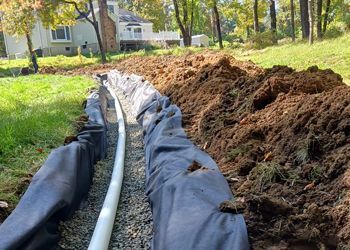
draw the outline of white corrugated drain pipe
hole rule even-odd
[[[115,107],[117,115],[118,123],[118,141],[113,171],[110,184],[108,190],[107,194],[105,198],[104,203],[97,222],[93,235],[89,245],[89,250],[103,250],[108,249],[110,239],[113,227],[119,200],[123,178],[125,151],[126,134],[124,121],[123,114],[119,101],[112,88],[108,86],[107,87],[115,102]]]

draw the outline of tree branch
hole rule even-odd
[[[64,3],[75,5],[74,6],[77,12],[87,20],[90,24],[95,25],[95,23],[90,19],[88,17],[87,13],[84,12],[79,9],[79,7],[77,3],[73,1],[63,0]],[[89,10],[92,11],[94,10]]]

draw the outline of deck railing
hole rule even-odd
[[[145,33],[125,32],[121,32],[121,40],[132,40],[151,41],[167,41],[180,40],[180,35],[176,32],[171,32],[161,31],[163,32],[154,33],[156,32],[150,33]]]

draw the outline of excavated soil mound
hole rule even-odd
[[[89,67],[67,73],[76,74],[91,72],[98,73],[115,68],[125,72],[139,74],[154,84],[162,94],[169,96],[183,111],[185,128],[192,140],[214,157],[227,179],[236,198],[234,201],[226,201],[218,208],[224,212],[243,213],[247,223],[250,240],[254,249],[350,249],[350,194],[347,190],[350,186],[350,88],[345,85],[339,75],[330,70],[319,70],[316,66],[300,72],[286,66],[276,66],[271,69],[263,69],[250,62],[242,62],[222,54],[206,52],[199,54],[190,54],[179,57],[173,56],[151,57],[133,57],[118,63]]]
[[[315,66],[299,73],[289,67],[279,66],[264,70],[249,62],[241,62],[223,54],[207,53],[177,57],[172,56],[135,58],[128,59],[117,65],[120,70],[141,75],[152,83],[164,94],[169,96],[173,102],[180,106],[184,114],[184,123],[187,131],[192,139],[215,158],[228,181],[237,200],[224,202],[219,208],[226,212],[243,212],[247,223],[251,243],[254,249],[332,249],[350,246],[350,215],[349,211],[350,195],[348,191],[350,184],[350,89],[342,82],[342,78],[331,70],[320,70]]]

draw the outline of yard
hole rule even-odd
[[[229,63],[225,55],[231,55],[241,60],[250,60],[260,66],[267,68],[277,65],[286,65],[301,70],[305,69],[313,65],[317,65],[322,69],[330,68],[341,75],[346,83],[350,84],[350,70],[347,66],[350,62],[350,35],[346,34],[342,37],[335,39],[316,42],[312,47],[303,42],[274,46],[262,50],[230,49],[226,48],[222,53],[215,48],[211,48],[207,51],[202,48],[175,48],[167,50],[143,50],[136,52],[113,54],[108,56],[109,64],[100,66],[98,56],[83,55],[71,57],[62,56],[39,58],[39,64],[43,72],[56,73],[56,75],[44,74],[15,77],[8,76],[18,75],[20,67],[25,67],[29,62],[25,59],[8,61],[4,60],[0,61],[0,73],[3,77],[0,81],[0,159],[0,201],[4,201],[10,205],[8,211],[12,210],[30,182],[32,177],[47,157],[51,150],[63,144],[65,136],[75,134],[74,121],[83,112],[81,104],[87,95],[86,89],[94,85],[93,80],[80,74],[91,74],[98,71],[104,72],[110,69],[119,68],[144,75],[146,78],[152,76],[149,80],[158,87],[163,86],[165,92],[175,97],[171,91],[178,91],[178,87],[173,88],[168,78],[181,79],[176,75],[186,71],[190,68],[195,69],[198,75],[202,72],[219,71],[213,75],[214,86],[225,86],[217,83],[215,79],[237,73],[229,71]],[[328,82],[335,81],[335,87],[340,81],[336,75],[321,72],[319,76],[309,71],[304,80],[304,73],[293,73],[298,80],[302,74],[304,83],[299,83],[306,86],[315,79],[322,79],[322,86]],[[225,153],[226,149],[216,151],[215,145],[221,145],[218,141],[213,147],[211,154],[220,164],[224,173],[226,167],[234,166],[232,162],[226,165],[226,159],[236,158],[237,149],[228,148],[226,154],[220,155],[215,152]],[[237,98],[237,92],[226,93],[225,90],[222,94],[228,98]],[[197,142],[206,143],[200,139],[205,136],[194,134],[190,134]],[[309,178],[296,187],[303,189],[313,178]],[[252,69],[243,64],[239,66],[249,73]],[[182,79],[191,81],[191,85],[196,77],[190,76]],[[178,105],[186,112],[186,105],[179,101]],[[251,82],[247,81],[243,88],[251,88]],[[339,95],[337,103],[347,99]],[[233,83],[230,75],[227,84]],[[64,76],[60,73],[67,75],[73,74],[76,76]],[[292,76],[288,72],[282,74]],[[178,96],[186,96],[184,92]],[[239,150],[242,145],[236,145]],[[198,83],[198,90],[202,83]],[[211,137],[207,141],[214,141]],[[207,53],[209,59],[205,59]],[[307,105],[313,105],[312,101]],[[118,63],[124,59],[123,63]],[[289,142],[297,141],[293,139]],[[304,101],[301,97],[300,102]]]
[[[350,34],[346,34],[341,37],[316,42],[312,47],[305,41],[301,41],[294,44],[290,43],[282,45],[269,47],[262,50],[250,50],[238,49],[228,52],[239,59],[244,60],[250,60],[259,65],[266,68],[271,67],[274,65],[286,65],[301,70],[309,67],[315,65],[322,69],[330,68],[334,71],[342,76],[348,85],[350,82]]]
[[[0,199],[9,202],[10,206],[15,205],[19,197],[29,181],[32,173],[36,171],[51,150],[61,144],[65,136],[74,132],[72,121],[82,112],[81,103],[86,96],[86,89],[93,84],[92,80],[81,76],[72,77],[56,75],[33,75],[25,77],[11,78],[6,77],[0,79],[0,89],[2,94],[0,98],[0,108],[1,112],[0,129]],[[300,70],[316,64],[322,69],[329,68],[342,75],[346,83],[350,83],[350,70],[349,66],[350,50],[350,35],[347,34],[339,38],[317,42],[312,47],[303,42],[276,46],[260,50],[227,49],[223,52],[243,60],[251,60],[262,67],[271,67],[275,65],[287,65]],[[62,56],[39,58],[39,64],[41,68],[51,68],[62,72],[96,65],[100,62],[98,56],[83,55],[71,57]],[[136,52],[113,54],[108,56],[110,64],[106,69],[113,68],[114,63],[132,56],[141,56],[180,55],[197,53],[204,50],[200,48],[173,48],[168,50],[143,50]],[[0,73],[4,76],[18,75],[20,68],[27,65],[27,59],[10,60],[0,60]],[[208,50],[217,51],[216,47]]]
[[[31,75],[31,76],[12,78],[0,78],[0,90],[1,94],[0,99],[0,201],[6,201],[11,209],[17,203],[19,198],[25,189],[31,178],[41,165],[51,150],[63,144],[65,136],[75,133],[73,121],[83,112],[82,105],[83,100],[87,97],[87,89],[94,84],[92,80],[82,76],[72,77],[54,75]]]

